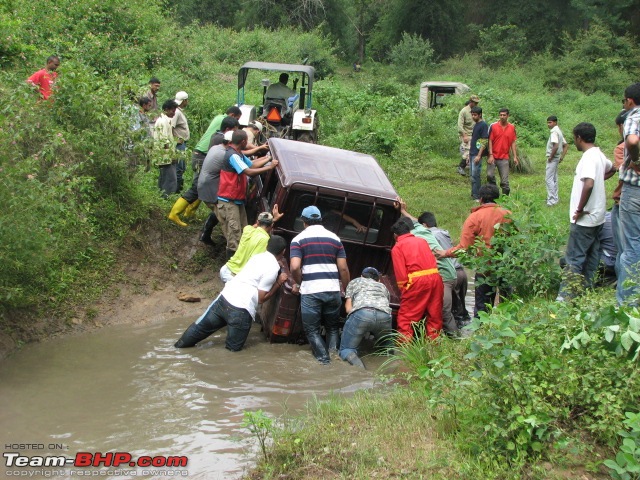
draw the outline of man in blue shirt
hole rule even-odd
[[[471,115],[474,122],[475,122],[471,137],[469,159],[471,174],[471,196],[475,201],[479,201],[479,191],[481,183],[482,160],[488,156],[488,151],[487,147],[489,134],[489,129],[488,125],[483,119],[481,107],[476,106],[471,109]]]

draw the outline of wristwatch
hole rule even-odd
[[[293,284],[292,288],[298,288],[298,289],[300,288],[300,284],[296,283],[294,284]]]

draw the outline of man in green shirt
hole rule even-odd
[[[443,258],[441,259],[436,257],[438,270],[444,285],[443,308],[442,315],[444,332],[449,337],[458,337],[460,332],[452,312],[452,294],[457,278],[457,274],[453,260],[449,258]],[[419,223],[417,218],[408,213],[406,203],[399,197],[396,204],[403,218],[407,220],[413,235],[423,239],[427,242],[432,252],[442,249],[436,237],[426,225]]]
[[[244,229],[237,249],[234,255],[220,268],[220,277],[225,283],[239,273],[253,255],[266,251],[267,244],[274,225],[284,214],[279,213],[277,204],[275,204],[271,213],[267,212],[260,213],[254,225],[247,225]]]

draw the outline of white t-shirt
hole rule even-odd
[[[567,143],[559,127],[556,124],[551,130],[546,149],[546,157],[549,158],[553,147],[554,143],[558,145],[556,152],[553,158],[555,160],[559,160],[563,150],[563,146]]]
[[[230,304],[237,308],[246,309],[254,319],[258,303],[258,289],[266,292],[270,291],[279,273],[280,267],[274,255],[269,252],[263,252],[252,257],[238,274],[226,283],[221,294]]]
[[[570,206],[570,221],[579,225],[587,227],[594,227],[603,224],[605,220],[606,206],[606,195],[604,174],[612,168],[612,163],[601,151],[598,147],[593,147],[584,152],[576,168],[571,195]],[[582,216],[575,223],[572,218],[578,207],[584,184],[583,179],[594,179],[594,186],[590,197],[587,203],[584,207],[584,211],[589,213]]]

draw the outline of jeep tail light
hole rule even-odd
[[[312,118],[310,117],[303,117],[302,119],[302,123],[308,124],[312,123]]]
[[[269,112],[266,118],[268,122],[280,122],[282,118],[277,108],[272,108]]]

